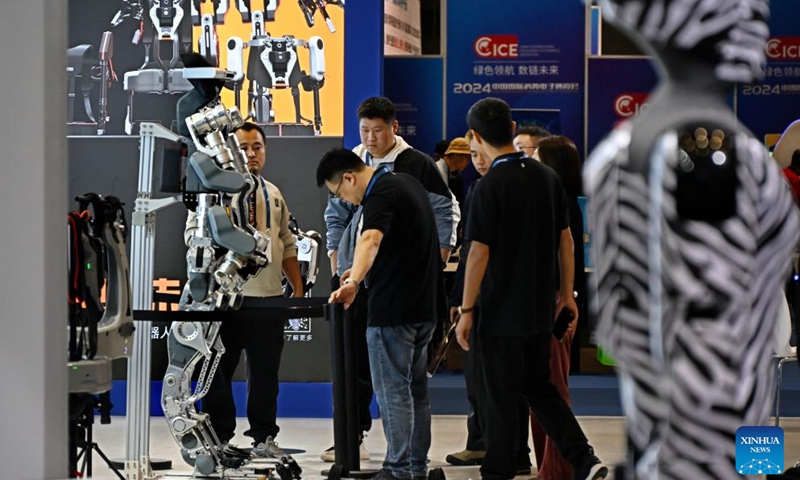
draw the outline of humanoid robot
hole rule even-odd
[[[797,241],[799,221],[778,166],[772,161],[763,145],[734,117],[727,104],[726,88],[735,83],[751,83],[763,77],[769,8],[767,0],[688,0],[675,3],[652,0],[604,0],[601,4],[605,18],[627,31],[657,58],[664,78],[659,88],[651,97],[649,110],[616,128],[591,154],[584,171],[586,190],[591,198],[597,282],[593,308],[598,315],[597,340],[617,360],[630,445],[624,479],[738,479],[747,466],[735,465],[735,432],[741,425],[764,426],[771,408],[773,379],[771,358],[773,331],[791,255]]]
[[[227,109],[216,101],[187,117],[185,123],[195,151],[188,160],[183,197],[184,204],[196,213],[196,226],[186,231],[188,249],[186,257],[188,277],[180,302],[180,311],[213,311],[237,309],[242,305],[244,284],[271,261],[270,238],[259,233],[248,221],[251,207],[247,200],[257,187],[257,178],[247,170],[247,160],[233,131],[245,123],[237,108]],[[197,412],[195,404],[206,395],[225,349],[219,335],[221,322],[184,322],[173,322],[168,339],[169,364],[164,379],[162,393],[162,407],[172,435],[181,447],[181,453],[186,462],[195,467],[195,475],[221,474],[227,469],[239,469],[250,461],[250,453],[220,442],[206,414]],[[301,470],[291,457],[286,456],[270,467],[284,479],[299,478]],[[219,83],[212,87],[207,83],[199,87],[197,96],[217,98],[221,85],[233,72],[222,71],[226,74],[217,76]],[[196,388],[192,390],[191,383],[196,367],[202,362]],[[187,68],[187,75],[193,76],[193,71],[213,71],[208,68]],[[198,61],[185,56],[188,66]],[[194,101],[192,97],[185,97],[187,105]]]
[[[232,131],[244,123],[237,109],[226,110],[222,104],[207,108],[185,119],[196,151],[188,160],[184,203],[197,213],[198,226],[190,235],[187,261],[189,278],[181,298],[180,309],[186,311],[205,311],[235,309],[241,305],[243,287],[246,280],[268,262],[269,242],[247,223],[249,205],[245,202],[231,203],[233,193],[244,199],[254,190],[256,183],[246,167],[246,160]],[[222,468],[238,468],[247,461],[247,455],[224,448],[214,432],[207,415],[196,411],[195,405],[207,392],[224,350],[219,334],[221,323],[173,322],[168,339],[169,365],[163,383],[162,406],[172,434],[181,447],[181,452],[186,462],[194,466],[196,474],[207,475]],[[192,393],[191,382],[195,368],[202,359],[202,367],[196,389]]]

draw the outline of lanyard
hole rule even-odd
[[[380,177],[390,172],[389,168],[382,166],[376,170],[369,182],[366,190],[364,198],[366,199],[369,195],[374,185]]]
[[[264,196],[265,201],[266,219],[266,225],[268,231],[271,227],[271,212],[269,196],[266,187],[265,181],[260,177],[256,177],[261,186]],[[257,203],[254,197],[254,201],[251,207],[255,210],[252,218],[257,218]],[[257,198],[257,191],[253,193]],[[258,223],[256,219],[255,224],[256,228]]]
[[[525,154],[522,152],[514,152],[516,153],[503,155],[494,160],[490,168],[491,169],[495,168],[498,165],[510,161],[520,161],[526,158]]]

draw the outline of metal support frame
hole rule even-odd
[[[773,356],[773,358],[777,360],[776,370],[776,378],[775,393],[774,408],[775,426],[780,426],[780,400],[782,384],[783,366],[784,363],[797,360],[797,354],[789,354],[791,355],[779,356]]]
[[[152,200],[153,186],[153,167],[156,142],[159,137],[176,143],[182,138],[159,124],[145,122],[140,124],[140,153],[137,197],[132,217],[132,237],[130,269],[131,273],[132,305],[134,310],[150,310],[153,296],[152,286],[154,261],[156,211],[182,201],[180,195]],[[150,404],[151,341],[149,336],[152,325],[151,321],[138,322],[134,335],[133,351],[128,363],[128,373],[125,473],[126,480],[142,480],[153,477],[149,454],[150,424]]]
[[[359,406],[357,390],[357,371],[358,363],[355,346],[357,333],[353,322],[344,320],[344,309],[342,303],[325,304],[325,317],[330,322],[331,336],[333,408],[335,463],[329,470],[320,473],[329,480],[354,479],[362,479],[374,476],[378,472],[374,470],[361,470],[359,452],[359,407],[368,409],[368,406]]]

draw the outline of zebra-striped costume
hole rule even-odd
[[[798,217],[781,173],[761,144],[746,134],[739,134],[736,144],[737,168],[736,215],[715,224],[678,218],[675,197],[678,137],[668,132],[656,141],[649,167],[663,169],[663,183],[651,189],[652,181],[630,167],[628,148],[632,132],[630,124],[621,125],[592,153],[585,168],[586,191],[590,197],[597,284],[593,304],[598,317],[597,340],[618,362],[629,437],[637,479],[741,479],[735,468],[735,430],[742,425],[765,425],[772,403],[771,339],[783,285],[798,234]]]

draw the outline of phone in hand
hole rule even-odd
[[[573,315],[571,311],[567,308],[563,308],[562,310],[554,322],[553,328],[552,332],[556,339],[560,341],[564,336],[569,325],[573,319]]]

